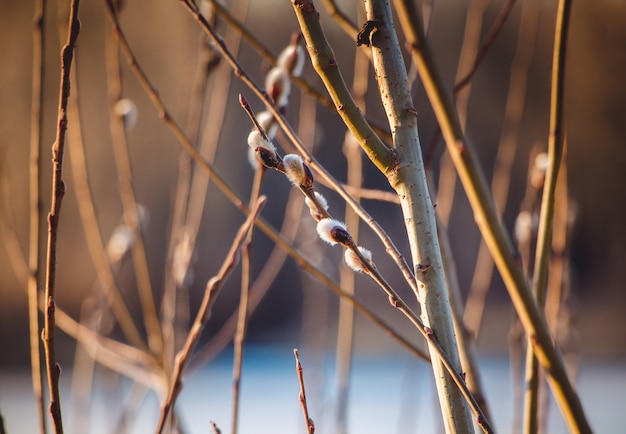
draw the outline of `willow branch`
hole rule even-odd
[[[511,67],[510,78],[505,110],[505,118],[501,133],[500,141],[495,159],[491,183],[491,189],[497,210],[502,213],[506,207],[513,165],[518,144],[521,124],[523,116],[529,69],[532,59],[535,45],[540,6],[537,0],[525,1],[523,5],[517,44]],[[464,323],[471,332],[478,335],[483,315],[486,297],[491,282],[494,269],[494,263],[486,244],[481,240],[464,313]]]
[[[29,183],[29,205],[30,209],[28,263],[29,272],[28,281],[29,330],[30,342],[31,372],[32,384],[37,412],[40,433],[45,434],[45,420],[40,353],[39,314],[37,302],[39,295],[38,286],[40,273],[39,266],[41,215],[40,204],[41,188],[40,153],[42,142],[42,134],[43,114],[42,114],[45,40],[45,14],[46,0],[37,0],[35,4],[33,34],[33,67],[31,105]]]
[[[247,333],[249,313],[249,306],[251,283],[251,258],[250,254],[253,234],[253,230],[249,230],[241,249],[241,268],[240,299],[239,303],[237,325],[234,337],[233,372],[233,391],[231,419],[231,433],[237,434],[238,430],[238,423],[240,404],[240,389],[244,351],[244,345]],[[255,203],[259,199],[260,191],[265,171],[265,167],[260,165],[255,172],[249,203]]]
[[[250,44],[268,64],[276,65],[276,57],[262,43],[253,33],[249,31],[243,23],[235,18],[228,10],[228,9],[215,0],[209,0],[215,7],[216,11],[220,16],[226,22],[241,33],[244,40]],[[331,110],[335,110],[335,106],[329,98],[314,87],[305,79],[301,77],[291,76],[292,81],[302,90],[317,101],[323,106]],[[372,119],[367,119],[372,128],[380,137],[390,141],[391,136],[388,130],[384,128]],[[358,28],[348,34],[356,35]],[[349,31],[347,27],[345,30]]]
[[[108,1],[106,7],[121,48],[126,56],[128,64],[158,112],[161,120],[167,125],[179,142],[203,171],[209,175],[216,186],[232,204],[247,216],[251,211],[240,196],[226,183],[224,179],[210,162],[203,158],[175,120],[154,88],[143,70],[138,63],[113,11]],[[301,267],[339,296],[351,300],[355,306],[364,316],[383,328],[417,357],[427,360],[430,359],[422,350],[411,343],[359,301],[344,291],[329,277],[295,249],[263,218],[259,217],[255,222],[256,226],[270,238],[274,243],[282,248]],[[389,252],[394,255],[396,262],[400,261],[404,262],[404,269],[405,277],[414,279],[402,256],[384,232],[370,216],[365,213],[367,223],[375,226],[377,235],[386,237],[383,241]],[[294,137],[293,132],[282,116],[265,96],[266,102],[271,108],[284,129]],[[246,83],[263,97],[264,93],[248,78]],[[348,194],[333,177],[334,184],[339,186],[341,191]],[[360,208],[359,215],[363,219],[364,210]],[[231,61],[235,60],[230,56]]]
[[[99,229],[93,197],[90,188],[90,182],[88,174],[78,98],[78,79],[75,67],[73,68],[71,78],[75,85],[68,102],[68,114],[75,121],[68,127],[69,151],[69,159],[73,181],[74,191],[87,245],[97,276],[99,284],[111,311],[121,330],[128,342],[138,348],[148,349],[127,307],[115,278],[114,271]]]
[[[76,41],[80,30],[80,23],[78,19],[79,0],[72,0],[70,7],[70,14],[67,41],[61,52],[61,77],[56,137],[52,149],[52,194],[51,207],[48,216],[48,235],[46,257],[45,299],[44,328],[42,337],[44,344],[50,403],[49,410],[52,418],[54,431],[58,434],[63,433],[63,427],[59,388],[60,367],[56,361],[55,338],[55,297],[56,263],[58,228],[62,200],[65,193],[65,185],[62,178],[63,172],[63,158],[65,147],[65,140],[68,120],[67,115],[67,108],[71,85],[70,80],[70,73]]]
[[[401,271],[404,277],[411,287],[416,290],[415,278],[402,255],[389,237],[381,227],[323,166],[319,164],[313,156],[303,145],[289,124],[269,97],[244,71],[227,47],[222,39],[208,23],[193,4],[184,0],[183,4],[210,37],[225,58],[233,68],[234,72],[264,103],[271,112],[288,138],[301,154],[306,157],[310,166],[333,187],[349,206],[353,207],[362,220],[370,227],[383,243],[387,251]],[[394,155],[374,133],[362,116],[360,121],[366,125],[370,133],[365,132],[359,135],[366,147],[370,148],[375,153],[380,151],[382,160],[391,163]],[[360,115],[356,106],[354,115]],[[341,115],[343,107],[337,107]],[[349,95],[348,91],[344,84],[345,92]],[[340,80],[343,84],[343,80],[339,74]]]
[[[296,370],[298,378],[300,388],[299,395],[299,401],[302,408],[306,429],[308,434],[314,434],[315,430],[315,426],[313,421],[309,415],[308,408],[305,391],[303,373],[303,369],[300,361],[298,349],[294,349],[294,355],[296,363]]]
[[[507,19],[515,4],[516,0],[508,0],[503,6],[497,18],[490,29],[481,46],[477,54],[470,70],[459,80],[457,82],[454,87],[455,96],[465,87],[469,84],[478,68],[492,45]]]
[[[137,284],[137,289],[149,346],[154,353],[160,355],[163,351],[163,336],[158,317],[144,242],[138,204],[134,190],[132,169],[130,161],[129,150],[124,119],[115,112],[115,106],[122,98],[122,90],[119,49],[115,32],[107,26],[105,40],[105,60],[107,89],[109,108],[109,121],[114,154],[118,178],[118,186],[120,197],[124,211],[124,223],[136,234],[135,241],[131,246],[131,253]],[[111,10],[113,14],[118,14],[112,5]]]
[[[546,373],[554,395],[570,429],[591,432],[580,401],[567,375],[563,361],[559,352],[554,346],[544,317],[535,301],[527,281],[518,262],[516,253],[494,206],[484,175],[472,146],[465,140],[459,120],[436,67],[430,48],[425,39],[420,18],[414,4],[409,0],[394,0],[405,34],[409,40],[413,60],[416,64],[439,123],[449,151],[474,212],[476,222],[491,252],[524,328],[531,337],[534,351]]]
[[[385,173],[391,186],[396,190],[400,199],[419,292],[416,296],[421,305],[424,322],[432,329],[449,360],[460,371],[460,362],[437,233],[434,210],[428,189],[417,128],[417,113],[413,106],[406,69],[393,23],[389,3],[377,0],[365,1],[367,24],[373,23],[373,29],[359,41],[371,47],[380,96],[393,134],[395,149],[397,153],[397,164],[392,172]],[[462,395],[440,360],[433,360],[432,366],[446,433],[471,432],[473,427],[467,406]],[[369,32],[365,26],[364,32]]]
[[[338,326],[336,350],[336,391],[337,395],[336,404],[336,429],[340,432],[347,432],[349,387],[354,341],[355,326],[354,321],[354,306],[347,301],[341,300],[339,305]],[[346,183],[359,189],[363,183],[363,157],[358,143],[351,134],[345,134],[343,149],[346,161]],[[367,93],[369,74],[369,62],[361,51],[355,51],[355,63],[353,75],[352,92],[360,107],[365,108],[365,97]],[[355,273],[344,262],[340,267],[340,285],[349,292],[354,293],[356,289]],[[351,208],[346,208],[344,220],[347,226],[352,228],[352,234],[357,242],[359,238],[359,218]]]
[[[559,168],[563,151],[563,132],[564,128],[563,115],[563,101],[565,77],[565,64],[570,11],[572,2],[568,0],[561,0],[558,5],[555,30],[555,37],[553,53],[550,124],[548,146],[548,163],[546,171],[542,196],[533,273],[533,292],[538,305],[543,308],[545,304],[545,290],[547,281],[551,250],[553,225],[555,208],[555,197]],[[534,348],[529,345],[526,357],[526,380],[524,432],[533,434],[538,428],[537,420],[538,408],[539,376],[537,361]],[[578,419],[584,420],[584,415],[581,408],[579,414],[565,416],[570,427],[574,425]],[[590,430],[589,426],[581,426],[580,429]]]

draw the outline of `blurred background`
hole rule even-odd
[[[569,233],[570,289],[567,301],[569,332],[568,349],[585,360],[622,362],[626,353],[626,293],[623,282],[626,278],[626,148],[626,87],[623,80],[626,67],[626,3],[616,0],[574,2],[571,19],[566,78],[567,173],[570,203],[576,217]],[[28,252],[28,176],[32,65],[32,2],[4,1],[0,3],[0,173],[1,186],[0,277],[0,370],[29,369],[27,285],[18,269]],[[158,115],[127,65],[122,61],[122,95],[137,104],[138,121],[127,137],[136,198],[149,215],[143,231],[152,286],[157,300],[162,296],[168,261],[168,248],[182,148]],[[104,53],[106,17],[103,2],[82,2],[80,12],[82,28],[76,53],[77,87],[88,174],[101,235],[106,244],[122,221],[123,211],[111,142]],[[199,29],[190,15],[175,1],[126,0],[120,21],[138,60],[178,124],[186,125],[198,61]],[[333,348],[338,299],[298,269],[289,258],[250,320],[250,343]],[[529,162],[535,152],[547,149],[551,62],[556,2],[538,2],[536,29],[531,43],[524,103],[504,220],[511,233],[526,193]],[[477,149],[486,174],[490,179],[505,120],[507,97],[525,2],[518,1],[474,77],[467,112],[467,136]],[[66,155],[65,180],[68,192],[63,202],[58,249],[57,304],[76,319],[84,300],[98,291],[97,273],[90,259],[75,196],[75,182]],[[243,216],[216,188],[210,184],[194,255],[195,261],[189,282],[190,315],[194,315],[207,280],[216,272]],[[253,173],[248,162],[246,138],[251,125],[235,97],[242,92],[257,112],[264,108],[238,80],[233,79],[226,102],[217,102],[225,115],[222,122],[202,126],[220,131],[214,167],[242,198],[249,197]],[[42,215],[50,208],[50,148],[54,140],[59,84],[59,19],[66,21],[66,2],[50,1],[47,7],[42,152]],[[301,114],[315,112],[313,143],[317,158],[341,181],[346,181],[345,157],[342,148],[346,130],[334,112],[315,104],[295,86],[286,115],[295,128],[304,128],[309,119]],[[429,37],[445,81],[454,86],[470,2],[437,0],[430,20]],[[288,1],[250,1],[245,26],[275,56],[287,45],[298,24]],[[449,232],[464,296],[471,285],[480,238],[468,203],[458,185],[449,222]],[[494,272],[478,339],[481,354],[506,356],[513,311],[501,280]],[[414,85],[422,146],[427,152],[435,180],[441,174],[438,163],[446,148],[437,137],[435,118],[418,80]],[[312,220],[304,214],[295,245],[335,279],[341,251],[318,245]],[[291,186],[279,173],[268,173],[262,191],[269,196],[263,215],[277,228],[281,224]],[[322,22],[347,81],[354,75],[354,43],[328,16],[320,3]],[[363,203],[409,258],[399,209],[391,204],[367,200]],[[385,334],[357,316],[355,351],[370,354],[400,351]],[[207,342],[233,312],[239,300],[239,281],[236,275],[224,287],[203,337]],[[403,295],[412,296],[372,233],[363,229],[360,244],[371,246],[380,268]],[[365,278],[357,278],[360,295],[401,330],[413,333]],[[117,278],[132,315],[142,315],[132,266],[128,257],[120,262]],[[271,64],[244,40],[236,56],[256,83],[261,83]],[[260,234],[252,246],[253,275],[259,272],[273,244]],[[365,187],[390,191],[383,177],[367,161],[363,170]],[[501,1],[487,2],[480,33],[484,38],[503,6]],[[386,125],[377,95],[371,91],[366,99],[368,117],[381,125]],[[59,361],[72,365],[74,340],[63,334],[59,335]],[[302,78],[323,94],[323,86],[307,59]],[[360,2],[340,1],[338,5],[356,21]],[[338,196],[328,193],[332,211],[342,217],[344,208]],[[215,101],[210,93],[205,99],[205,113]],[[217,28],[223,34],[227,26],[219,21]],[[41,235],[45,241],[46,229],[42,218]],[[224,61],[216,69],[229,71]],[[370,74],[369,87],[376,89]]]

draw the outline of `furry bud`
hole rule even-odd
[[[266,132],[268,138],[272,139],[275,137],[278,126],[271,112],[267,111],[262,111],[256,115],[257,120],[262,129]]]
[[[264,138],[257,130],[252,130],[248,136],[248,145],[253,149],[260,148],[264,148],[271,152],[276,153],[276,149],[274,145],[269,141]]]
[[[344,223],[330,218],[324,218],[317,223],[317,230],[318,234],[322,240],[332,245],[338,244],[345,244],[351,237]]]
[[[125,98],[117,101],[114,107],[114,113],[122,119],[124,125],[125,131],[130,131],[135,125],[138,119],[138,111],[136,106],[134,102],[129,99]]]
[[[305,52],[301,45],[300,46],[297,41],[288,46],[282,51],[277,60],[277,65],[283,68],[293,76],[297,77],[301,75],[304,66],[305,56]]]
[[[346,249],[344,253],[344,259],[346,263],[353,271],[358,272],[367,272],[367,268],[361,259],[354,251],[350,249]],[[372,263],[372,252],[358,245],[358,250],[365,260],[371,265]]]
[[[285,173],[288,178],[295,186],[299,186],[304,184],[306,175],[304,167],[304,163],[302,159],[299,155],[293,154],[288,154],[283,157],[283,162]]]
[[[325,217],[322,211],[328,211],[329,206],[327,201],[325,197],[321,194],[315,190],[314,194],[317,204],[312,200],[308,197],[305,198],[305,203],[309,209],[310,213],[314,220],[318,221]],[[317,207],[321,207],[321,210]]]
[[[281,108],[287,106],[291,87],[291,81],[288,73],[283,67],[275,67],[270,70],[266,77],[265,84],[266,91],[277,107]]]

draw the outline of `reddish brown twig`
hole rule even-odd
[[[63,158],[67,125],[67,108],[70,91],[70,73],[76,41],[80,30],[80,24],[78,18],[79,0],[72,0],[70,6],[69,27],[67,41],[61,52],[61,77],[56,138],[52,148],[53,165],[51,209],[48,215],[48,231],[45,288],[45,311],[44,328],[42,338],[44,343],[45,357],[49,387],[50,404],[49,409],[52,418],[55,433],[62,433],[63,429],[59,388],[60,366],[56,363],[55,342],[55,303],[54,298],[56,270],[56,250],[61,203],[65,192],[65,185],[62,178]]]
[[[296,369],[300,387],[299,397],[299,401],[301,405],[303,411],[303,415],[305,420],[305,424],[308,434],[313,434],[315,431],[315,426],[313,420],[310,418],[307,405],[306,398],[303,375],[303,369],[299,357],[299,353],[297,349],[293,349],[296,363]]]

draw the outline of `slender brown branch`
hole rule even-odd
[[[33,46],[33,64],[31,106],[29,184],[29,199],[30,215],[28,261],[29,274],[28,281],[29,325],[31,368],[32,385],[37,412],[39,431],[42,434],[46,432],[40,353],[39,311],[37,303],[39,295],[38,287],[40,274],[39,265],[41,214],[40,198],[41,194],[41,173],[40,169],[41,161],[40,154],[42,142],[42,132],[43,116],[42,112],[43,96],[44,63],[45,41],[45,16],[46,0],[37,0],[34,7]]]
[[[336,409],[336,432],[347,432],[348,424],[348,417],[349,381],[352,364],[355,331],[354,324],[354,306],[347,300],[340,300],[337,332],[336,357],[336,388],[337,392]],[[346,184],[361,189],[363,182],[363,158],[359,144],[351,134],[345,134],[343,148],[347,169]],[[359,107],[364,111],[366,102],[365,98],[368,90],[369,66],[368,58],[358,49],[355,53],[355,62],[352,86],[352,93]],[[340,285],[347,291],[354,294],[356,290],[356,275],[343,261],[340,268]],[[345,209],[345,220],[346,226],[351,228],[353,236],[358,243],[359,236],[359,216],[350,208]]]
[[[513,163],[518,145],[520,131],[524,110],[529,68],[533,57],[540,6],[538,0],[530,0],[523,3],[522,14],[514,58],[512,62],[509,86],[505,111],[505,119],[495,160],[491,184],[491,189],[496,207],[501,214],[506,208]],[[467,299],[464,315],[464,322],[467,328],[475,335],[479,334],[486,298],[492,278],[494,267],[494,263],[486,244],[481,240],[477,256],[476,263]]]
[[[533,293],[537,303],[542,309],[545,304],[545,288],[547,283],[552,241],[552,235],[555,207],[555,197],[559,169],[563,152],[564,123],[563,118],[563,105],[565,74],[565,64],[571,4],[571,0],[561,0],[558,5],[556,20],[553,54],[550,123],[548,146],[548,164],[545,175],[542,197],[533,273]],[[528,338],[529,342],[526,359],[526,383],[524,429],[525,434],[537,432],[538,424],[539,365],[535,348],[532,344],[533,336],[529,334]],[[566,421],[571,428],[575,427],[586,432],[591,432],[591,428],[586,422],[582,408],[579,402],[579,408],[569,409],[572,413],[563,411]],[[566,399],[566,395],[557,395],[558,400]]]
[[[161,308],[161,322],[163,331],[164,349],[164,364],[168,370],[174,359],[176,348],[177,329],[184,329],[188,327],[189,312],[188,303],[182,301],[189,298],[189,291],[186,282],[187,275],[192,259],[192,247],[188,244],[196,238],[190,230],[185,227],[185,219],[190,200],[189,193],[192,176],[192,159],[187,152],[181,151],[178,162],[178,176],[174,196],[174,202],[168,239],[167,265],[165,271],[165,280]],[[187,110],[186,132],[191,142],[197,144],[200,135],[203,110],[211,75],[215,72],[221,58],[210,45],[201,31],[196,35],[197,41],[192,52],[196,62],[190,87],[190,97]],[[214,23],[216,17],[212,6],[207,13],[207,19]],[[182,259],[181,254],[184,250],[186,258]]]
[[[83,227],[88,250],[95,268],[99,284],[113,315],[126,339],[137,348],[148,349],[136,325],[117,284],[111,262],[109,258],[99,229],[94,202],[90,187],[90,180],[88,175],[80,112],[78,102],[78,78],[74,67],[71,76],[74,87],[68,102],[68,115],[74,120],[68,128],[69,150],[69,159],[78,209]]]
[[[237,325],[234,338],[233,387],[231,433],[236,434],[238,427],[240,389],[244,349],[244,344],[247,332],[249,312],[249,304],[251,284],[251,266],[250,247],[252,242],[253,230],[251,229],[248,233],[244,242],[241,248],[241,271],[240,296]],[[256,203],[259,198],[262,183],[265,171],[265,167],[260,165],[255,172],[249,203]]]
[[[313,434],[315,431],[315,426],[313,420],[309,416],[308,408],[306,398],[304,383],[303,373],[303,369],[300,361],[298,349],[294,349],[294,355],[296,363],[296,370],[298,378],[300,388],[299,397],[299,401],[302,408],[306,429],[308,434]]]
[[[135,234],[135,241],[131,246],[131,253],[137,284],[138,293],[150,349],[156,354],[162,354],[163,348],[163,336],[157,313],[145,248],[143,240],[142,228],[138,205],[133,185],[133,176],[130,161],[129,150],[124,119],[115,112],[115,106],[122,98],[122,89],[118,43],[116,38],[115,31],[106,26],[105,49],[105,58],[107,89],[109,108],[109,121],[114,154],[118,178],[118,188],[124,211],[124,222]],[[112,13],[117,14],[116,10],[112,7]]]
[[[127,344],[105,337],[81,324],[59,309],[57,313],[57,320],[59,328],[82,344],[89,355],[102,365],[156,391],[161,397],[165,392],[165,384],[164,375],[160,367],[152,355],[144,351]]]
[[[221,431],[217,425],[214,421],[210,421],[210,423],[212,430],[214,434],[221,434]]]
[[[156,432],[160,434],[163,430],[167,419],[183,386],[182,377],[192,352],[196,345],[203,329],[210,316],[212,307],[219,292],[237,262],[237,253],[265,203],[265,197],[261,196],[237,233],[221,267],[218,273],[207,282],[203,299],[194,322],[183,347],[176,356],[174,369],[171,375],[167,397],[163,400]]]
[[[455,96],[465,87],[469,84],[496,38],[503,27],[515,4],[516,0],[508,0],[503,6],[497,18],[494,22],[483,42],[478,52],[471,68],[464,77],[457,81],[454,88],[454,92]]]
[[[463,312],[462,298],[460,286],[454,258],[447,229],[440,220],[438,220],[437,229],[444,265],[446,279],[450,300],[451,309],[454,321],[454,326],[458,344],[461,365],[465,373],[465,380],[470,391],[487,420],[493,420],[491,415],[481,379],[476,350],[475,340],[465,327],[462,320]]]
[[[54,431],[58,434],[63,433],[63,427],[59,387],[60,367],[56,361],[55,336],[55,297],[56,263],[58,228],[62,199],[65,193],[65,185],[62,178],[63,172],[63,158],[65,147],[65,139],[68,120],[67,115],[67,106],[71,87],[70,80],[70,73],[76,41],[80,30],[80,23],[78,18],[79,0],[72,0],[70,6],[69,24],[67,41],[61,52],[61,77],[56,137],[52,149],[52,160],[53,164],[51,208],[48,217],[48,235],[46,257],[45,299],[46,307],[44,317],[44,328],[42,338],[44,343],[46,367],[47,371],[50,401],[49,410],[52,418]]]
[[[359,30],[358,26],[344,13],[343,13],[334,0],[321,0],[325,8],[328,13],[339,25],[342,29],[350,38],[355,39]]]
[[[214,69],[210,91],[203,88],[197,89],[195,98],[198,104],[205,100],[209,91],[211,104],[207,104],[203,130],[199,120],[187,123],[192,144],[196,144],[199,153],[207,160],[213,163],[222,129],[215,126],[223,124],[226,112],[223,108],[227,103],[232,81],[231,69],[221,61],[221,55],[209,42],[203,32],[199,32],[201,51],[210,51],[211,57],[220,59],[220,66]],[[177,190],[177,200],[183,208],[172,226],[172,233],[177,235],[172,238],[172,243],[188,243],[184,248],[187,252],[193,252],[196,247],[197,236],[205,208],[209,181],[214,179],[201,170],[192,170],[194,175],[190,176],[192,158],[188,153],[183,151],[181,158],[186,167],[182,168],[179,183],[183,186]],[[174,335],[174,310],[180,311],[181,303],[176,303],[185,290],[184,279],[191,265],[188,261],[185,270],[178,270],[180,282],[169,282],[163,300],[163,323],[170,334]],[[233,46],[233,50],[237,53],[241,40],[241,33],[230,27],[226,32],[226,39]],[[237,17],[245,18],[248,10],[248,1],[240,1],[235,4],[233,14]],[[168,364],[172,362],[178,344],[172,341],[167,352]],[[198,65],[202,70],[201,81],[208,81],[208,63]],[[181,331],[186,330],[188,321],[178,321],[177,327]],[[209,19],[216,21],[215,12]],[[171,259],[180,263],[180,257]]]

